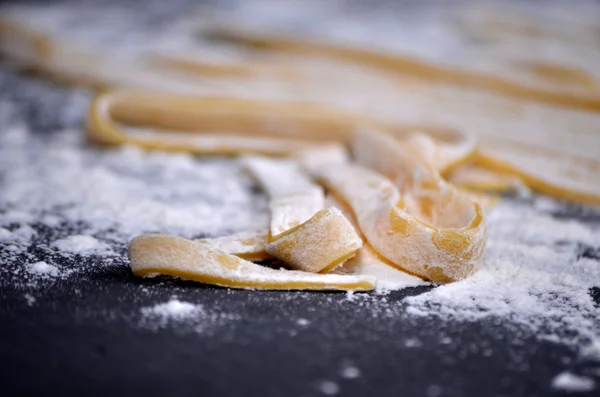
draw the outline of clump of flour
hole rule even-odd
[[[73,235],[53,242],[51,246],[58,249],[63,252],[81,255],[90,255],[94,254],[103,255],[112,253],[111,247],[107,244],[98,240],[91,236],[83,235]]]
[[[195,319],[205,314],[204,310],[201,305],[196,305],[188,302],[184,302],[176,299],[172,299],[167,302],[148,307],[141,308],[142,315],[148,320],[155,321],[158,325],[163,326],[170,321],[183,322],[187,320]]]
[[[42,277],[56,277],[60,275],[59,269],[55,266],[47,263],[43,261],[38,262],[27,265],[27,270],[30,274]]]
[[[563,372],[558,375],[553,379],[552,384],[553,388],[563,390],[567,392],[587,392],[593,390],[595,386],[594,380],[588,377],[576,375],[569,372]]]

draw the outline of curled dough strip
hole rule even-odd
[[[324,209],[324,193],[322,188],[314,183],[300,168],[298,163],[293,160],[272,159],[246,156],[241,161],[266,191],[270,199],[269,205],[271,217],[269,234],[266,249],[269,254],[287,263],[295,269],[313,272],[326,272],[338,266],[354,255],[362,245],[362,241],[349,221],[335,208]]]
[[[375,281],[373,277],[363,276],[350,276],[313,274],[299,271],[277,270],[261,266],[237,257],[214,249],[208,249],[202,245],[190,240],[175,236],[155,234],[138,236],[130,241],[129,248],[129,255],[133,273],[138,276],[168,275],[215,285],[234,288],[254,289],[295,290],[342,290],[365,291],[373,289]]]
[[[128,143],[148,149],[191,152],[197,154],[242,154],[288,155],[303,149],[315,147],[315,143],[347,143],[356,124],[381,124],[353,114],[305,102],[254,100],[226,97],[199,97],[120,90],[99,93],[91,105],[87,121],[89,138],[96,143],[114,145]],[[429,126],[393,124],[383,127],[419,155],[440,172],[447,172],[472,157],[476,150],[476,139],[471,135],[463,134],[457,131]],[[163,132],[146,131],[143,135],[120,125],[122,124],[161,129]]]
[[[486,228],[482,208],[457,192],[455,188],[443,181],[437,173],[415,159],[391,137],[375,130],[357,132],[352,145],[354,157],[360,165],[342,165],[316,170],[315,175],[327,188],[347,203],[352,210],[363,234],[377,253],[401,268],[436,282],[447,282],[465,278],[479,266],[486,239]]]
[[[350,258],[347,262],[333,270],[332,273],[336,274],[357,275],[372,276],[376,278],[376,282],[377,288],[384,289],[398,289],[411,286],[422,285],[425,283],[422,279],[406,272],[386,260],[376,253],[367,241],[363,241],[363,246],[354,257]],[[329,194],[326,199],[327,204],[338,208],[353,224],[355,228],[360,229],[350,208],[344,203]]]

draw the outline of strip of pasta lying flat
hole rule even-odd
[[[215,285],[234,288],[253,289],[300,290],[340,290],[367,291],[373,289],[375,278],[367,276],[352,276],[315,274],[306,272],[285,270],[277,270],[261,266],[229,254],[213,249],[208,249],[199,243],[176,236],[155,234],[138,236],[129,243],[129,255],[133,273],[138,276],[168,275]]]

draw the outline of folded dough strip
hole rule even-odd
[[[332,273],[337,274],[373,276],[376,280],[376,286],[380,289],[398,289],[411,286],[424,285],[424,280],[401,269],[376,253],[367,241],[363,241],[363,246],[354,257],[350,258],[347,262],[333,270]],[[326,203],[341,210],[345,217],[350,220],[356,229],[360,230],[353,213],[346,203],[344,203],[331,194],[327,194]]]
[[[129,242],[129,256],[133,273],[137,276],[144,276],[167,275],[214,285],[233,288],[252,289],[297,290],[336,290],[367,291],[373,289],[375,278],[366,276],[353,276],[313,274],[299,271],[277,270],[261,266],[215,249],[209,249],[196,242],[175,236],[155,234],[138,236]]]
[[[300,168],[295,160],[245,156],[241,162],[259,182],[269,197],[270,223],[267,252],[273,256],[285,262],[295,269],[313,272],[327,272],[343,263],[355,254],[362,245],[362,241],[349,221],[335,208],[324,209],[324,190],[312,181]]]
[[[373,130],[358,131],[352,145],[354,158],[361,165],[351,164],[320,169],[311,171],[329,190],[346,202],[352,210],[363,234],[376,252],[396,265],[410,272],[436,282],[447,282],[465,278],[479,266],[486,239],[486,230],[484,216],[481,207],[460,194],[455,188],[443,181],[439,175],[427,165],[417,160],[390,136]]]

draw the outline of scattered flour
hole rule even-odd
[[[12,236],[12,232],[9,230],[4,228],[0,228],[0,241],[8,241],[10,240]]]
[[[155,326],[157,328],[164,327],[170,322],[176,322],[180,323],[196,321],[207,314],[202,307],[203,306],[181,301],[176,299],[172,299],[167,302],[150,307],[145,307],[140,310],[146,324]]]
[[[319,388],[322,393],[326,395],[335,395],[339,393],[340,389],[337,383],[336,383],[332,381],[324,381],[320,383]]]
[[[36,298],[29,294],[25,294],[24,297],[28,305],[28,306],[32,306],[36,302]]]
[[[569,372],[563,372],[558,375],[554,378],[552,382],[552,386],[557,389],[563,390],[569,392],[585,392],[593,390],[595,386],[595,383],[593,379],[583,376],[576,375]]]
[[[27,269],[29,273],[39,276],[48,277],[56,277],[60,275],[59,269],[55,266],[42,261],[27,265]]]
[[[142,312],[145,316],[152,317],[157,317],[163,320],[172,320],[181,321],[196,315],[202,313],[204,309],[199,305],[195,305],[187,302],[183,302],[176,299],[171,299],[170,301],[147,308],[142,308]]]
[[[427,387],[426,394],[427,397],[437,397],[441,395],[442,391],[441,387],[437,385],[431,385]]]
[[[354,365],[350,362],[344,362],[341,367],[340,372],[341,377],[342,377],[346,379],[354,379],[359,377],[360,375],[360,370]]]
[[[404,346],[408,348],[413,348],[420,347],[422,344],[420,340],[416,338],[409,338],[404,341]]]
[[[73,235],[66,238],[55,241],[50,245],[64,252],[81,255],[88,255],[99,254],[99,255],[112,253],[111,247],[107,244],[98,240],[91,236],[83,235]]]

